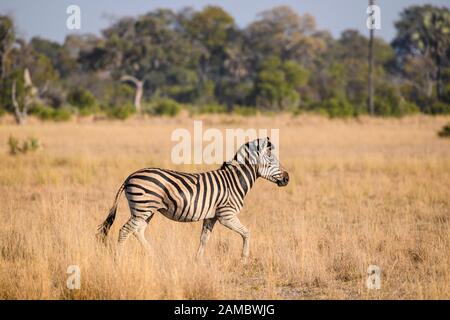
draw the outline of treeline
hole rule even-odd
[[[104,30],[100,37],[92,35],[69,35],[62,44],[36,37],[27,42],[18,37],[11,17],[0,15],[0,112],[13,112],[18,122],[24,122],[29,112],[45,119],[65,120],[73,114],[85,115],[102,113],[112,117],[125,118],[133,112],[176,115],[184,105],[192,112],[234,112],[244,114],[285,111],[297,113],[312,111],[327,114],[332,117],[356,116],[367,113],[368,45],[368,38],[354,30],[346,30],[335,40],[328,31],[318,29],[312,16],[299,14],[287,6],[277,7],[259,14],[258,19],[244,28],[239,28],[231,15],[218,6],[208,6],[200,11],[187,8],[177,12],[165,9],[156,10],[138,17],[128,17],[120,19]],[[403,11],[395,25],[398,33],[391,44],[377,37],[374,43],[374,85],[375,89],[374,104],[375,114],[383,116],[399,116],[416,112],[435,114],[450,113],[450,11],[446,8],[427,5],[409,7]]]

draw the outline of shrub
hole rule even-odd
[[[99,102],[102,106],[108,107],[112,107],[124,105],[130,103],[134,98],[134,93],[135,89],[131,86],[127,84],[121,83],[109,82],[105,82],[103,88],[102,92],[100,94],[100,99],[101,103]]]
[[[317,113],[321,115],[330,117],[331,118],[342,117],[346,117],[357,116],[359,113],[348,100],[344,97],[340,97],[336,96],[336,97],[329,98],[322,101],[307,101],[300,107],[293,110],[294,115],[297,115],[303,112],[307,112],[309,111]]]
[[[52,118],[53,109],[50,107],[40,104],[35,104],[32,108],[30,112],[32,114],[38,117],[39,119],[44,120],[48,120]]]
[[[233,105],[233,112],[236,114],[243,116],[253,116],[257,114],[257,110],[255,107],[245,106],[239,106],[235,105],[234,107]]]
[[[443,127],[438,133],[439,136],[441,137],[450,138],[450,123],[449,123]]]
[[[9,151],[11,155],[16,155],[20,153],[24,154],[28,152],[29,151],[36,151],[40,146],[39,140],[35,138],[31,137],[22,141],[22,143],[16,138],[12,136],[10,136],[8,140]]]
[[[448,103],[450,103],[450,79],[449,77],[449,82],[446,84],[445,85],[443,91],[443,100]]]
[[[39,119],[43,120],[66,121],[70,120],[72,113],[70,109],[66,107],[67,108],[62,108],[56,109],[40,104],[35,104],[31,110],[31,114],[36,115]]]
[[[393,115],[392,108],[400,103],[400,99],[395,93],[393,90],[387,90],[383,93],[385,94],[380,93],[375,96],[374,101],[374,109],[376,114],[378,115],[385,116],[389,116]]]
[[[126,105],[118,106],[111,108],[107,111],[107,115],[112,118],[114,118],[124,120],[133,115],[136,111],[135,107],[131,104],[124,104]]]
[[[325,110],[329,117],[333,118],[338,117],[349,117],[354,115],[354,110],[352,106],[348,101],[348,100],[344,98],[335,97],[325,101],[322,105],[322,108]]]
[[[175,116],[181,111],[181,107],[179,103],[176,102],[176,101],[169,98],[160,98],[156,100],[151,104],[151,108],[150,113],[158,115]]]
[[[224,113],[227,111],[225,106],[220,104],[210,103],[212,104],[209,104],[201,105],[198,111],[202,114],[207,114]]]
[[[17,138],[10,136],[8,140],[8,142],[9,150],[11,155],[14,155],[20,152],[19,142]]]
[[[414,103],[406,100],[400,95],[400,89],[392,85],[386,84],[380,84],[377,88],[375,97],[374,101],[374,105],[375,113],[382,116],[393,116],[400,117],[409,114],[418,112],[419,110],[418,106]]]
[[[393,115],[396,116],[401,116],[409,114],[418,113],[420,110],[418,106],[415,103],[402,99],[400,103],[396,109],[394,106],[393,111]]]
[[[91,92],[85,89],[81,88],[75,88],[68,93],[67,99],[68,103],[78,108],[81,115],[89,115],[95,112],[97,108],[97,102],[95,98]]]
[[[66,108],[58,108],[60,109],[55,109],[53,115],[53,120],[58,121],[66,121],[70,120],[72,115],[72,111],[70,109]]]
[[[426,113],[429,113],[434,115],[439,114],[450,114],[450,104],[444,103],[446,102],[434,101],[436,102],[432,102],[425,110]]]

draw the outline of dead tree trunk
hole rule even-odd
[[[24,87],[25,91],[23,100],[22,107],[17,99],[17,81],[15,80],[13,81],[11,94],[12,104],[14,108],[14,112],[15,118],[17,124],[22,125],[26,124],[27,120],[28,113],[28,109],[31,103],[35,97],[37,90],[32,83],[30,74],[27,68],[24,71]]]
[[[12,86],[12,97],[11,97],[14,110],[15,119],[17,124],[22,125],[26,124],[27,114],[27,106],[24,104],[22,111],[17,100],[16,95],[16,80],[14,80]]]
[[[120,80],[123,82],[129,82],[133,83],[136,88],[134,100],[134,105],[138,113],[141,113],[141,102],[143,94],[144,81],[143,80],[141,81],[135,77],[128,75],[124,75],[126,76],[122,76]]]

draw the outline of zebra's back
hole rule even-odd
[[[226,188],[222,173],[215,171],[195,174],[155,168],[147,168],[138,171],[129,176],[125,183],[125,190],[132,212],[137,215],[158,211],[170,219],[182,222],[192,222],[214,217],[217,206],[226,201]]]

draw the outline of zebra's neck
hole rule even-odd
[[[229,188],[231,192],[242,200],[245,196],[250,190],[252,188],[258,177],[256,165],[248,164],[250,163],[240,164],[234,161],[230,163],[224,163],[219,170],[223,171],[228,179],[231,183],[229,183]]]

